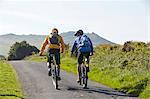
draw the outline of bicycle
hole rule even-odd
[[[88,75],[89,67],[87,65],[87,59],[84,55],[83,59],[83,63],[82,63],[80,68],[81,72],[79,72],[79,84],[83,86],[83,88],[87,88],[88,79]]]
[[[52,60],[51,59],[51,63],[52,77],[52,82],[56,90],[57,88],[58,90],[58,73],[57,66],[55,58],[55,55],[53,54],[51,54]]]

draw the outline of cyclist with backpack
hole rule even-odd
[[[82,30],[78,30],[74,35],[74,36],[78,36],[77,37],[74,42],[71,52],[71,56],[74,54],[76,54],[78,59],[78,63],[77,67],[78,73],[77,71],[78,75],[77,81],[79,84],[79,79],[80,75],[79,75],[81,71],[80,69],[81,65],[83,62],[83,57],[86,57],[87,59],[88,68],[87,66],[88,70],[89,68],[89,56],[92,55],[93,55],[93,45],[89,37],[84,34]]]
[[[52,29],[52,33],[50,33],[50,35],[46,37],[41,47],[41,49],[39,54],[40,54],[41,56],[44,51],[46,46],[48,45],[48,58],[47,62],[48,70],[48,75],[51,76],[51,58],[52,60],[51,54],[54,54],[57,66],[58,74],[58,80],[61,80],[60,75],[60,53],[63,53],[64,51],[64,45],[65,47],[63,39],[58,33],[58,29],[57,28],[53,28],[55,29]]]

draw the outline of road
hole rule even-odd
[[[17,73],[22,86],[24,92],[28,99],[137,99],[137,97],[130,97],[125,94],[118,92],[112,89],[100,84],[93,81],[88,81],[88,87],[87,89],[83,89],[80,85],[76,83],[76,75],[72,74],[73,73],[68,73],[62,70],[61,71],[61,79],[62,79],[59,83],[59,90],[56,90],[53,85],[52,83],[51,76],[50,78],[47,74],[47,68],[46,63],[42,62],[38,62],[20,61],[11,61],[8,63],[12,64]]]

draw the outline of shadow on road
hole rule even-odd
[[[118,96],[131,97],[136,97],[138,96],[130,95],[123,93],[113,90],[107,88],[99,87],[93,87],[95,88],[89,87],[85,89],[81,87],[79,88],[77,88],[69,86],[67,90],[72,91],[85,91],[89,93],[97,93],[106,94],[106,95],[118,97]]]

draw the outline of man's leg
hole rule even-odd
[[[51,61],[52,57],[49,55],[51,54],[49,49],[48,54],[48,59],[47,63],[48,71],[48,75],[51,76]]]
[[[58,80],[61,80],[60,75],[60,50],[56,50],[55,55],[56,65],[57,63],[57,68]]]
[[[47,62],[48,71],[48,75],[51,76],[51,67],[49,62]]]
[[[81,76],[81,67],[83,60],[83,54],[82,53],[78,53],[78,59],[77,72],[78,76],[77,81],[79,84],[79,79]]]
[[[87,68],[87,72],[91,71],[89,70],[89,66],[90,58],[89,59],[90,53],[88,52],[84,54],[86,55],[85,56],[87,60],[86,59]]]
[[[58,79],[61,80],[60,75],[60,64],[58,64],[57,67]]]
[[[77,76],[77,81],[79,84],[79,79],[81,76],[81,64],[78,64],[77,67],[77,72],[78,78]]]

